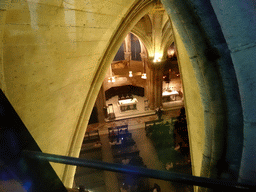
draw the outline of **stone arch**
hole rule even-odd
[[[237,141],[243,147],[241,162],[237,155],[237,150],[233,148],[232,154],[230,151],[230,156],[236,157],[234,160],[241,164],[239,175],[239,181],[242,182],[256,183],[256,167],[252,165],[256,165],[255,149],[256,121],[255,105],[256,103],[255,96],[256,92],[255,85],[255,57],[256,45],[255,47],[256,39],[256,28],[255,24],[256,20],[255,13],[255,1],[250,0],[246,0],[242,2],[236,0],[234,1],[215,1],[209,0],[212,6],[220,25],[228,47],[232,60],[233,61],[239,87],[240,100],[242,108],[242,113],[239,118],[243,118],[243,125],[234,124],[234,126],[241,129],[235,129],[228,134],[230,138],[234,137],[237,139],[237,134],[241,134]],[[237,122],[233,118],[233,123]],[[238,146],[235,142],[233,146]],[[240,150],[238,150],[238,154],[240,155]],[[233,113],[237,113],[235,110]]]
[[[0,36],[0,87],[5,94],[7,97],[8,95],[8,93],[6,89],[5,73],[4,68],[4,36],[6,20],[7,12],[11,5],[11,0],[0,3],[0,31],[1,29]]]
[[[152,55],[153,54],[153,50],[152,48],[150,39],[146,37],[145,36],[141,30],[135,26],[132,30],[131,32],[137,36],[139,37],[139,38],[143,43],[147,50],[149,55]]]
[[[209,50],[214,50],[214,46],[207,43],[209,40],[206,34],[202,30],[195,20],[196,16],[191,17],[191,11],[188,4],[186,3],[177,4],[163,1],[163,2],[175,26],[180,34],[185,45],[197,79],[197,83],[199,87],[201,100],[204,110],[204,125],[205,139],[203,156],[201,173],[198,175],[209,177],[217,177],[217,163],[225,156],[226,150],[225,143],[226,145],[226,127],[230,128],[230,124],[227,120],[230,114],[228,111],[226,99],[228,97],[234,97],[225,90],[230,88],[235,89],[238,87],[235,83],[223,88],[223,80],[219,70],[218,61],[225,62],[227,56],[223,55],[222,60],[215,57],[219,54],[213,56],[213,59],[205,53]],[[172,12],[174,9],[178,13],[182,13],[180,18]],[[108,48],[107,53],[113,52],[115,48]],[[241,111],[239,103],[234,106]],[[185,20],[186,24],[184,27],[180,26]],[[194,30],[186,31],[189,26]],[[199,34],[201,34],[203,38],[199,39]],[[95,77],[98,83],[100,78]],[[235,75],[231,80],[236,80]],[[108,62],[102,62],[102,66]],[[185,10],[181,11],[181,6]],[[215,93],[217,89],[220,93]],[[226,83],[230,81],[229,78]],[[98,90],[91,90],[94,92]],[[235,116],[238,117],[239,113]],[[108,59],[104,58],[102,59],[106,60]]]
[[[227,46],[213,10],[209,2],[200,2],[196,0],[189,2],[182,2],[162,0],[165,8],[172,20],[174,26],[180,35],[185,46],[194,70],[199,88],[204,112],[204,124],[205,140],[201,170],[200,176],[209,177],[219,177],[218,169],[219,164],[224,161],[228,161],[230,167],[224,167],[231,172],[235,180],[237,179],[240,165],[242,144],[242,123],[241,106],[236,76]],[[229,135],[234,131],[240,134],[232,134],[238,142],[234,143]],[[208,25],[209,21],[216,28],[212,31],[212,26]],[[235,160],[230,155],[236,151]],[[234,124],[238,124],[235,129]],[[230,149],[233,144],[234,148]]]
[[[6,90],[5,92],[6,88],[5,79],[4,71],[3,54],[3,48],[4,50],[3,41],[4,32],[3,34],[4,28],[6,17],[6,11],[7,13],[6,9],[3,9],[6,7],[0,7],[0,29],[2,32],[0,34],[0,87],[7,96]]]
[[[73,140],[72,145],[70,148],[69,156],[79,156],[80,148],[89,118],[88,111],[90,111],[93,107],[98,93],[105,76],[105,74],[109,67],[115,55],[128,32],[130,32],[134,26],[148,11],[152,9],[154,5],[154,1],[148,0],[149,1],[138,2],[132,7],[130,12],[119,27],[118,29],[111,39],[109,44],[101,61],[98,69],[91,84],[86,100],[83,107]],[[73,179],[75,172],[75,168],[70,166],[66,166],[64,174],[62,180],[65,185],[70,187],[73,183]]]

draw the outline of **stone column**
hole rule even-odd
[[[143,74],[146,73],[147,69],[146,71],[147,65],[147,54],[143,52],[140,53],[141,57],[143,66],[143,70],[141,74],[141,78]],[[144,95],[147,96],[148,94],[148,86],[146,83],[146,86],[144,88]]]
[[[125,61],[126,61],[128,66],[130,66],[131,56],[131,35],[132,34],[128,33],[125,39],[124,48],[124,53]]]
[[[149,105],[150,109],[154,110],[155,109],[162,106],[162,89],[163,65],[164,62],[160,62],[154,63],[153,60],[148,60],[147,80],[147,88],[148,86],[147,96],[149,100]]]
[[[106,104],[105,93],[103,85],[102,85],[98,94],[98,96],[96,100],[95,105],[97,109],[98,115],[98,119],[99,123],[105,122],[105,113],[104,108],[105,110]]]
[[[256,125],[256,115],[255,111],[256,101],[255,97],[256,93],[256,67],[255,63],[256,55],[256,28],[255,5],[254,1],[248,0],[241,1],[237,0],[223,2],[219,0],[215,1],[211,0],[212,5],[222,29],[224,35],[229,48],[237,76],[243,112],[244,127],[243,134],[239,137],[243,137],[243,151],[240,169],[239,180],[241,182],[245,182],[256,183],[256,162],[255,153],[256,149],[255,145]]]
[[[147,71],[146,69],[147,73],[146,71],[147,77],[147,81],[146,85],[147,83],[146,88],[147,86],[146,97],[148,98],[149,104],[150,105],[148,105],[150,109],[154,109],[154,104],[155,106],[154,101],[153,86],[153,81],[154,77],[153,76],[153,69],[149,66],[151,65],[147,65]]]
[[[143,69],[142,74],[145,73],[146,73],[147,59],[147,57],[145,53],[140,53],[141,59],[142,59]]]

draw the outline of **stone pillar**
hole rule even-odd
[[[105,113],[104,108],[105,110],[106,104],[105,93],[103,85],[102,85],[98,94],[98,96],[96,100],[95,105],[97,109],[98,115],[98,119],[99,123],[105,122]]]
[[[147,57],[146,54],[141,52],[140,55],[142,60],[143,68],[142,74],[145,73],[146,73]]]
[[[162,107],[162,89],[163,73],[163,69],[160,65],[160,67],[155,67],[154,72],[155,73],[154,76],[155,79],[154,80],[155,84],[154,82],[155,87],[154,85],[155,91],[155,107]]]
[[[147,76],[146,71],[148,70],[146,70],[147,66],[147,54],[143,52],[140,53],[141,57],[143,66],[143,70],[141,74],[141,78],[144,73],[146,74],[146,76]],[[144,88],[144,94],[148,99],[147,94],[148,96],[148,86],[146,83],[146,86]],[[145,77],[147,78],[149,77],[147,77]]]
[[[124,48],[124,53],[125,61],[126,61],[128,66],[130,66],[131,56],[131,35],[132,34],[128,33],[125,39]]]
[[[256,149],[255,145],[256,125],[256,115],[255,111],[256,101],[255,97],[256,93],[256,67],[255,63],[256,55],[255,56],[256,48],[256,30],[255,5],[254,1],[248,0],[241,1],[237,0],[223,2],[219,0],[215,1],[211,0],[212,5],[222,29],[231,54],[237,77],[241,99],[242,107],[243,111],[244,129],[243,135],[240,136],[244,138],[243,151],[240,169],[239,180],[241,182],[247,182],[256,183],[256,162],[255,153]]]
[[[146,84],[147,87],[146,96],[148,99],[149,103],[149,107],[150,109],[154,109],[154,99],[153,84],[154,86],[153,80],[154,78],[153,73],[153,69],[149,66],[151,65],[147,65],[147,71],[146,69],[147,73],[146,72],[147,76],[147,84],[146,82],[147,86]]]
[[[153,60],[148,60],[147,75],[147,88],[148,86],[147,96],[149,100],[149,105],[150,109],[154,110],[155,109],[162,106],[162,88],[163,70],[163,63],[165,62],[160,62],[154,63]]]

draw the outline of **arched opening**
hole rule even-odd
[[[217,161],[223,157],[223,152],[224,148],[223,145],[225,135],[220,133],[225,132],[224,128],[226,123],[225,116],[225,104],[223,92],[222,82],[221,78],[217,78],[214,85],[212,79],[215,77],[219,77],[219,72],[214,63],[215,62],[204,55],[205,50],[208,45],[206,40],[203,44],[201,37],[205,36],[198,26],[190,27],[196,30],[189,33],[183,28],[181,24],[183,20],[188,21],[185,26],[188,27],[189,24],[194,22],[190,20],[195,18],[190,17],[186,11],[182,10],[181,5],[165,3],[165,4],[174,24],[173,28],[175,36],[175,41],[179,51],[178,56],[184,85],[185,89],[184,92],[186,96],[185,103],[189,120],[188,123],[190,140],[192,143],[192,164],[193,174],[200,176],[214,174],[209,176],[216,177],[214,170],[216,171]],[[173,12],[169,11],[170,8],[177,9],[183,13],[182,18],[178,18]],[[212,172],[206,172],[211,164]],[[216,88],[222,91],[218,93],[215,92]],[[218,137],[210,137],[215,134]],[[214,142],[213,146],[209,145]],[[218,140],[223,141],[223,142],[218,142]],[[202,36],[198,35],[202,33]]]
[[[160,100],[160,105],[162,105],[162,97],[166,97],[165,93],[171,93],[168,97],[168,101],[164,102],[167,108],[162,108],[164,114],[158,115],[159,111],[155,111],[154,105],[153,110],[148,107],[148,99],[145,95],[150,93],[148,86],[158,86],[152,83],[153,77],[148,82],[148,74],[150,77],[154,70],[151,66],[147,48],[142,44],[143,40],[141,40],[134,34],[130,33],[121,45],[108,70],[102,85],[95,106],[100,106],[105,111],[103,119],[105,123],[92,124],[88,125],[86,140],[82,146],[80,157],[86,157],[83,153],[87,150],[87,157],[98,160],[104,160],[106,154],[102,151],[102,153],[98,152],[107,145],[112,146],[108,153],[111,157],[113,162],[124,163],[128,162],[132,165],[145,166],[151,168],[158,169],[162,166],[165,170],[181,172],[185,172],[191,174],[190,157],[185,114],[184,109],[180,114],[180,108],[183,107],[183,102],[179,103],[181,105],[168,107],[168,103],[172,104],[176,101],[182,101],[180,94],[182,87],[177,60],[177,55],[173,44],[169,47],[176,53],[165,53],[168,60],[162,63],[160,77],[157,82],[164,88],[158,92],[153,94],[159,94]],[[114,148],[119,148],[123,145],[122,138],[118,137],[120,128],[124,126],[126,131],[128,131],[132,144],[123,148],[127,149],[134,147],[131,151],[127,150],[122,156],[118,156]],[[164,189],[168,190],[174,187],[177,191],[182,188],[186,188],[186,186],[179,185],[175,186],[167,182],[160,182],[159,185]],[[118,187],[122,188],[121,183],[133,188],[135,183],[132,184],[125,180],[121,182],[120,177],[112,183],[113,187],[115,182]],[[151,180],[142,180],[143,188],[149,190],[155,181]],[[79,185],[79,174],[82,169],[78,169],[75,178],[76,185]],[[91,144],[96,145],[97,151],[93,150],[93,157],[90,156]],[[154,163],[150,162],[153,158],[148,158],[145,153],[150,153],[154,158]],[[104,181],[99,177],[99,185],[104,188]],[[170,87],[163,80],[168,75]],[[151,148],[151,150],[144,151],[141,144],[143,142],[146,148]],[[161,129],[166,135],[162,135],[157,129]],[[110,136],[118,135],[116,141]],[[147,73],[146,78],[142,78],[142,73]],[[104,175],[104,171],[93,173]],[[91,136],[93,143],[88,144]],[[105,102],[104,106],[96,104]],[[96,140],[91,134],[96,134]],[[89,180],[85,185],[90,186]],[[143,138],[137,136],[143,134]],[[174,92],[179,94],[172,95]],[[156,149],[157,153],[152,152]],[[140,164],[132,164],[135,162],[139,163]],[[134,99],[137,99],[134,105]],[[87,172],[87,180],[89,176]],[[154,164],[158,165],[158,167],[153,165]],[[100,143],[99,147],[97,143]]]

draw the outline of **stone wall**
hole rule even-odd
[[[135,1],[120,1],[114,0],[106,1],[104,4],[100,1],[91,1],[89,2],[81,0],[69,1],[60,1],[56,0],[46,1],[8,1],[11,3],[5,5],[4,10],[0,12],[1,15],[6,14],[6,17],[1,17],[0,24],[1,29],[0,37],[3,37],[0,46],[1,55],[0,59],[1,87],[4,88],[8,98],[38,144],[43,152],[64,155],[68,155],[72,154],[70,150],[77,127],[80,120],[80,116],[100,62],[106,48],[110,42],[122,19],[134,2]],[[64,166],[60,164],[52,164],[61,179],[64,172]],[[71,151],[76,151],[73,155],[77,156],[79,151],[79,145]],[[85,130],[86,126],[83,126],[82,134]],[[85,117],[88,120],[90,116]],[[91,110],[86,113],[90,114]]]
[[[193,175],[200,176],[201,172],[202,160],[205,142],[204,121],[204,115],[202,103],[199,89],[195,75],[195,73],[183,43],[176,29],[174,29],[176,40],[176,44],[178,51],[180,70],[182,80],[183,84],[185,101],[185,106],[187,118],[190,149],[191,158]]]

